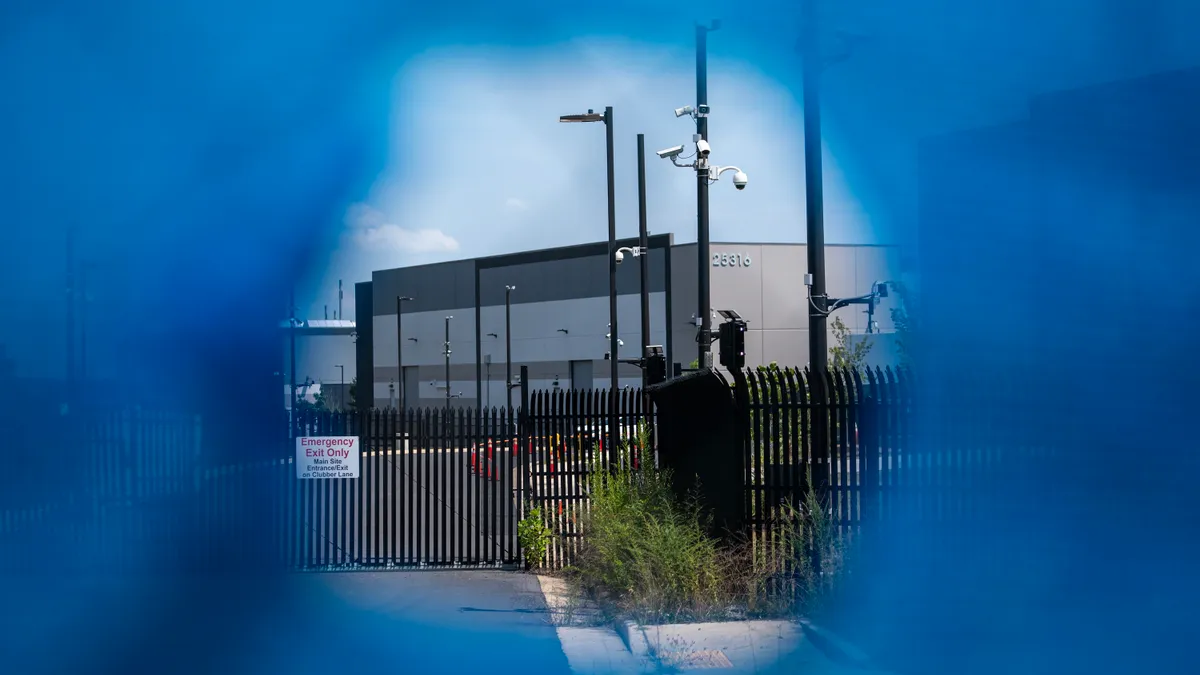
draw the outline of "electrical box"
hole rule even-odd
[[[719,358],[722,366],[731,371],[740,370],[745,367],[745,338],[746,324],[744,320],[738,319],[732,319],[721,324],[719,328]]]
[[[664,382],[667,378],[667,365],[664,352],[661,346],[654,345],[648,347],[644,365],[647,378],[647,384],[652,385]]]

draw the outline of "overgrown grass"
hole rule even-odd
[[[680,500],[673,491],[671,473],[644,461],[635,466],[628,448],[623,448],[616,466],[594,465],[588,487],[590,504],[583,521],[584,542],[574,565],[567,570],[572,581],[611,615],[648,623],[705,621],[798,614],[815,604],[842,568],[842,548],[830,525],[823,501],[812,493],[798,506],[783,504],[781,521],[770,538],[733,535],[719,538],[710,533],[710,519],[700,506],[698,492]],[[821,576],[817,575],[812,556],[819,551],[822,557]],[[649,447],[643,438],[638,447]]]

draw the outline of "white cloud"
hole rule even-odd
[[[505,202],[506,207],[513,210],[525,210],[528,208],[526,203],[521,199],[514,197],[509,197]]]
[[[459,241],[435,228],[407,229],[393,223],[389,223],[382,212],[364,204],[355,204],[348,210],[346,223],[350,226],[354,243],[364,250],[375,252],[427,253],[452,252],[459,250]]]
[[[414,253],[453,252],[459,250],[459,244],[455,239],[436,229],[409,230],[393,224],[386,224],[381,226],[369,228],[356,233],[354,239],[359,246],[365,249],[389,249],[394,251]]]

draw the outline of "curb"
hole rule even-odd
[[[800,619],[796,622],[801,626],[804,633],[815,647],[831,658],[844,664],[862,668],[869,668],[873,667],[870,657],[855,646],[826,629],[817,625],[806,619]]]
[[[635,622],[627,620],[619,620],[614,622],[613,628],[618,635],[629,652],[634,655],[640,657],[647,656],[649,651],[648,643],[642,630]]]

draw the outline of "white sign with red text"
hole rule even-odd
[[[296,474],[298,479],[328,479],[359,478],[360,452],[359,438],[355,436],[322,436],[320,437],[300,437],[296,439]]]

